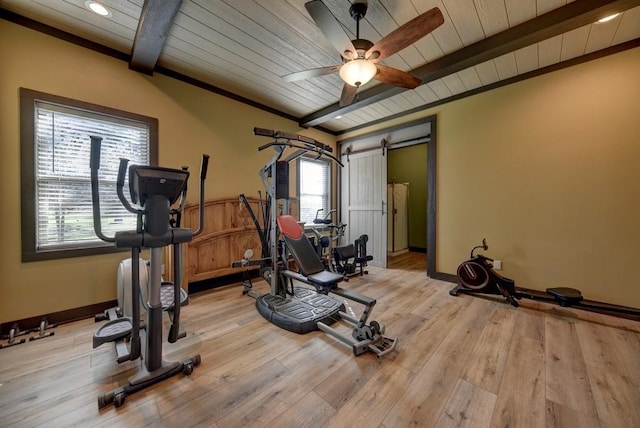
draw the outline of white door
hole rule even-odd
[[[351,154],[348,161],[343,157],[344,168],[342,168],[342,221],[347,224],[345,235],[348,243],[353,243],[355,239],[364,234],[368,235],[367,251],[373,258],[371,265],[381,267],[386,267],[387,239],[387,157],[382,155],[382,150],[372,150],[366,152]]]
[[[408,237],[408,199],[409,183],[390,183],[388,186],[387,198],[388,206],[388,230],[387,234],[388,245],[387,249],[389,254],[407,250],[409,246]]]

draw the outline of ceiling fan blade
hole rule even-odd
[[[343,65],[333,65],[335,66],[330,66],[312,69],[297,72],[282,76],[283,81],[290,82],[317,77],[333,73],[338,72]]]
[[[384,58],[394,54],[409,46],[428,34],[444,23],[444,18],[440,10],[436,6],[428,11],[409,21],[390,33],[375,44],[366,52],[365,57],[375,62],[383,60]]]
[[[340,24],[321,0],[314,0],[306,3],[305,7],[313,20],[328,40],[338,51],[345,59],[351,59],[356,52],[356,50],[351,40]],[[349,51],[351,54],[344,53]]]
[[[395,68],[385,66],[381,64],[376,64],[378,72],[373,78],[382,82],[396,86],[402,87],[410,89],[414,89],[422,83],[422,80],[411,74]]]
[[[350,105],[355,99],[358,87],[350,85],[346,83],[344,85],[339,104],[340,107],[344,107]]]

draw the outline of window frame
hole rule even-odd
[[[127,249],[118,249],[114,245],[37,251],[37,228],[36,161],[35,103],[39,101],[87,111],[145,123],[149,126],[149,165],[158,165],[158,119],[112,108],[20,87],[20,144],[21,168],[20,177],[21,199],[21,228],[22,262],[29,262],[106,254],[127,251]]]
[[[332,161],[324,158],[318,158],[310,156],[303,156],[297,159],[296,172],[297,186],[296,186],[298,202],[298,218],[302,221],[301,215],[302,211],[302,196],[301,187],[302,165],[302,161],[323,164],[326,166],[328,172],[327,177],[327,206],[328,210],[332,210],[333,198],[333,165]],[[323,215],[327,215],[326,211]]]

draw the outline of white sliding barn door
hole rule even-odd
[[[347,224],[346,235],[347,243],[352,243],[362,234],[368,234],[367,251],[373,258],[371,265],[381,267],[386,267],[387,243],[387,157],[382,155],[382,150],[373,150],[349,155],[348,161],[343,157],[344,166],[342,170],[342,221]]]

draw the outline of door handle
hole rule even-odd
[[[381,201],[381,215],[384,215],[385,213],[385,202],[383,201]]]

